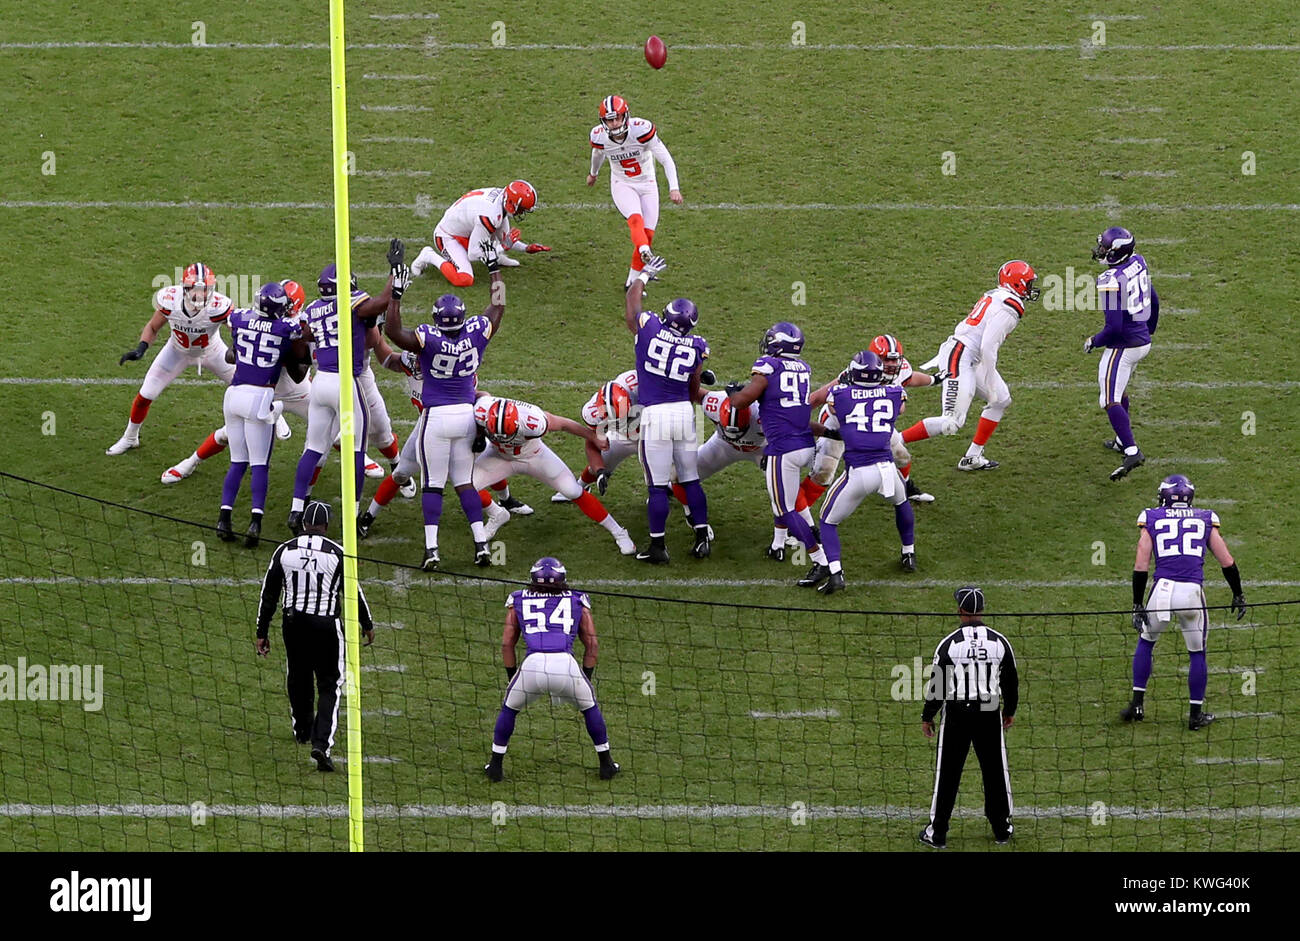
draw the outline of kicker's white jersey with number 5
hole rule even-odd
[[[589,143],[598,156],[593,159],[592,174],[597,173],[602,158],[610,163],[611,187],[617,179],[633,184],[654,186],[656,182],[655,165],[656,160],[663,164],[670,190],[679,189],[675,165],[665,146],[658,137],[655,125],[647,120],[633,116],[628,123],[628,135],[622,143],[613,142],[603,124],[592,128]]]

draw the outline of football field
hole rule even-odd
[[[664,205],[654,247],[670,264],[647,304],[693,298],[720,385],[746,379],[765,328],[782,319],[801,325],[815,384],[831,379],[880,332],[898,336],[914,366],[930,359],[1009,258],[1029,260],[1043,289],[998,358],[1014,400],[986,449],[998,470],[957,472],[978,415],[957,436],[915,442],[913,476],[937,500],[916,507],[917,573],[902,572],[891,511],[869,500],[841,527],[849,591],[829,599],[793,586],[808,564],[766,560],[771,518],[761,473],[741,463],[704,482],[716,537],[711,558],[695,561],[679,509],[669,521],[670,566],[650,567],[618,554],[607,534],[534,480],[512,480],[512,491],[538,511],[503,527],[485,580],[454,498],[443,519],[442,573],[422,574],[420,503],[397,498],[359,548],[364,586],[380,624],[362,684],[369,849],[912,849],[930,803],[934,761],[910,678],[952,626],[953,587],[980,583],[1021,664],[1022,706],[1007,740],[1017,807],[1015,850],[1295,850],[1300,748],[1282,726],[1300,694],[1297,557],[1300,373],[1295,307],[1300,85],[1290,4],[1129,4],[1122,16],[1075,4],[786,4],[658,3],[621,17],[554,1],[514,4],[349,2],[347,57],[352,263],[363,289],[382,290],[389,237],[424,246],[445,207],[470,188],[527,178],[540,194],[522,234],[554,248],[506,271],[506,317],[479,370],[479,386],[574,418],[600,384],[634,365],[622,304],[631,243],[605,176],[587,188],[588,137],[601,97],[618,93],[654,124],[677,162],[685,205]],[[319,775],[289,733],[278,630],[269,661],[252,654],[258,582],[284,527],[304,424],[272,456],[267,540],[253,551],[214,538],[225,454],[169,488],[159,478],[222,422],[222,384],[190,370],[152,405],[137,449],[109,458],[150,360],[118,365],[150,316],[152,293],[198,260],[242,306],[264,281],[295,278],[311,292],[333,249],[328,23],[323,3],[176,5],[94,0],[43,18],[0,0],[2,82],[0,398],[0,512],[0,625],[7,663],[103,665],[102,705],[0,700],[0,849],[346,849],[346,775]],[[1253,608],[1237,623],[1217,564],[1207,563],[1211,728],[1186,730],[1186,651],[1177,635],[1160,642],[1146,722],[1122,726],[1134,637],[1128,615],[1136,517],[1166,474],[1187,473],[1237,558]],[[505,597],[541,555],[560,556],[574,586],[590,590],[602,647],[596,685],[622,775],[600,782],[580,718],[543,702],[522,716],[500,785],[481,775],[503,686],[499,640]],[[1087,337],[1100,329],[1090,252],[1100,231],[1116,223],[1133,230],[1161,298],[1159,332],[1129,391],[1146,466],[1117,483]],[[640,544],[646,539],[645,484],[631,460],[615,471],[604,503]],[[949,846],[992,850],[972,755]],[[376,371],[403,441],[417,418],[398,375]],[[402,304],[412,326],[447,287],[435,272],[415,282]],[[940,412],[936,389],[913,389],[905,422]],[[576,470],[584,461],[579,440],[554,433],[547,440]],[[662,71],[647,66],[641,44],[654,32],[669,48]],[[483,270],[462,294],[472,314],[488,304]],[[339,502],[334,458],[316,488]]]

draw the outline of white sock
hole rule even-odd
[[[968,448],[965,457],[973,457],[982,456],[983,452],[983,446],[972,443]]]
[[[372,516],[376,516],[382,511],[383,507],[373,500],[372,500],[368,508],[368,513]]]
[[[427,525],[427,523],[424,527],[425,535],[425,542],[426,548],[437,548],[438,544],[438,524]]]
[[[771,546],[772,549],[780,549],[784,547],[788,534],[788,529],[776,527],[774,530]]]
[[[138,437],[138,432],[142,424],[129,421],[125,432],[124,436],[133,438]]]
[[[472,539],[476,544],[485,542],[486,538],[483,524],[480,520],[479,522],[472,522],[470,525],[472,535]]]
[[[1137,445],[1134,446],[1126,447],[1124,450],[1124,454],[1127,456],[1136,455],[1138,451]]]
[[[810,509],[806,507],[803,509],[797,511],[800,517],[803,518],[810,528],[816,525],[816,523]]]
[[[823,565],[827,565],[828,561],[823,549],[819,546],[816,550],[809,554],[809,555],[813,562]]]
[[[902,546],[902,553],[907,554],[914,554],[915,550],[914,544],[908,544]]]
[[[829,568],[832,574],[839,574],[842,570],[842,565],[839,559],[828,562]]]
[[[214,440],[219,444],[223,446],[228,445],[229,441],[229,436],[225,426],[223,426],[214,432]]]
[[[604,519],[600,521],[600,525],[612,534],[617,534],[621,532],[623,528],[618,524],[612,515],[607,515]]]
[[[304,510],[305,504],[305,499],[296,497],[292,499],[291,508],[291,512],[300,513]]]
[[[629,272],[624,286],[630,286],[633,281],[637,278],[640,272],[633,268],[629,268]]]
[[[200,463],[201,459],[196,450],[191,456],[183,461],[181,465],[186,465],[191,467],[195,467]]]

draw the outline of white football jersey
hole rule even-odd
[[[637,375],[636,370],[629,370],[619,375],[612,380],[628,392],[630,403],[629,413],[625,423],[606,423],[606,414],[603,404],[599,402],[600,391],[592,395],[582,408],[581,417],[588,426],[599,429],[611,441],[639,442],[639,425],[642,407],[639,403]]]
[[[748,417],[741,420],[730,407],[729,398],[725,392],[711,391],[704,396],[702,407],[705,414],[718,428],[718,433],[729,443],[743,451],[752,451],[765,445],[766,441],[761,425],[758,401],[748,406]],[[725,430],[739,418],[741,431],[737,434]]]
[[[607,129],[602,123],[593,128],[590,135],[590,144],[593,149],[598,150],[609,163],[611,172],[611,181],[618,179],[629,183],[654,185],[656,183],[654,150],[662,150],[661,159],[666,150],[658,139],[655,124],[642,118],[632,117],[628,121],[629,127],[627,137],[622,143],[616,143],[610,139]],[[669,173],[669,184],[671,189],[678,189],[674,174]]]
[[[548,430],[548,423],[544,411],[537,406],[520,400],[512,400],[518,411],[518,428],[514,435],[506,437],[497,437],[489,434],[488,439],[502,456],[510,458],[525,456],[534,449],[524,450],[529,443],[544,436]],[[485,428],[488,408],[493,399],[484,395],[477,400],[474,413],[476,422],[480,428]]]
[[[990,342],[994,351],[1016,327],[1024,312],[1024,304],[1020,297],[1006,288],[999,287],[984,293],[967,317],[957,325],[952,336],[971,349],[977,362],[982,358],[980,352],[985,346],[986,339]]]
[[[210,345],[215,341],[220,342],[219,326],[228,320],[233,305],[231,300],[214,291],[207,306],[197,314],[190,314],[184,303],[184,288],[179,284],[159,289],[155,297],[155,308],[166,316],[171,332],[170,341],[185,354],[196,359],[205,355]]]
[[[889,384],[902,386],[914,373],[914,370],[909,361],[905,357],[901,359],[899,372]]]
[[[407,375],[407,393],[418,410],[423,410],[421,400],[423,389],[423,378],[418,353],[403,350],[400,355],[401,364]]]
[[[476,224],[481,224],[488,234],[499,237],[507,231],[504,189],[499,187],[473,189],[461,197],[445,211],[435,230],[440,234],[466,238],[472,235]]]

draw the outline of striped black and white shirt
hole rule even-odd
[[[303,534],[281,544],[271,558],[262,586],[257,626],[257,636],[265,639],[278,600],[286,613],[297,613],[332,619],[340,616],[344,552],[339,544],[321,535]],[[359,621],[362,631],[374,629],[371,614],[363,592],[358,584]]]
[[[936,648],[933,664],[933,673],[926,687],[926,700],[923,710],[923,721],[931,721],[944,703],[967,712],[997,712],[1000,704],[1003,717],[1013,717],[1017,708],[1019,695],[1017,667],[1012,648],[1006,637],[978,621],[963,625],[944,638]]]

